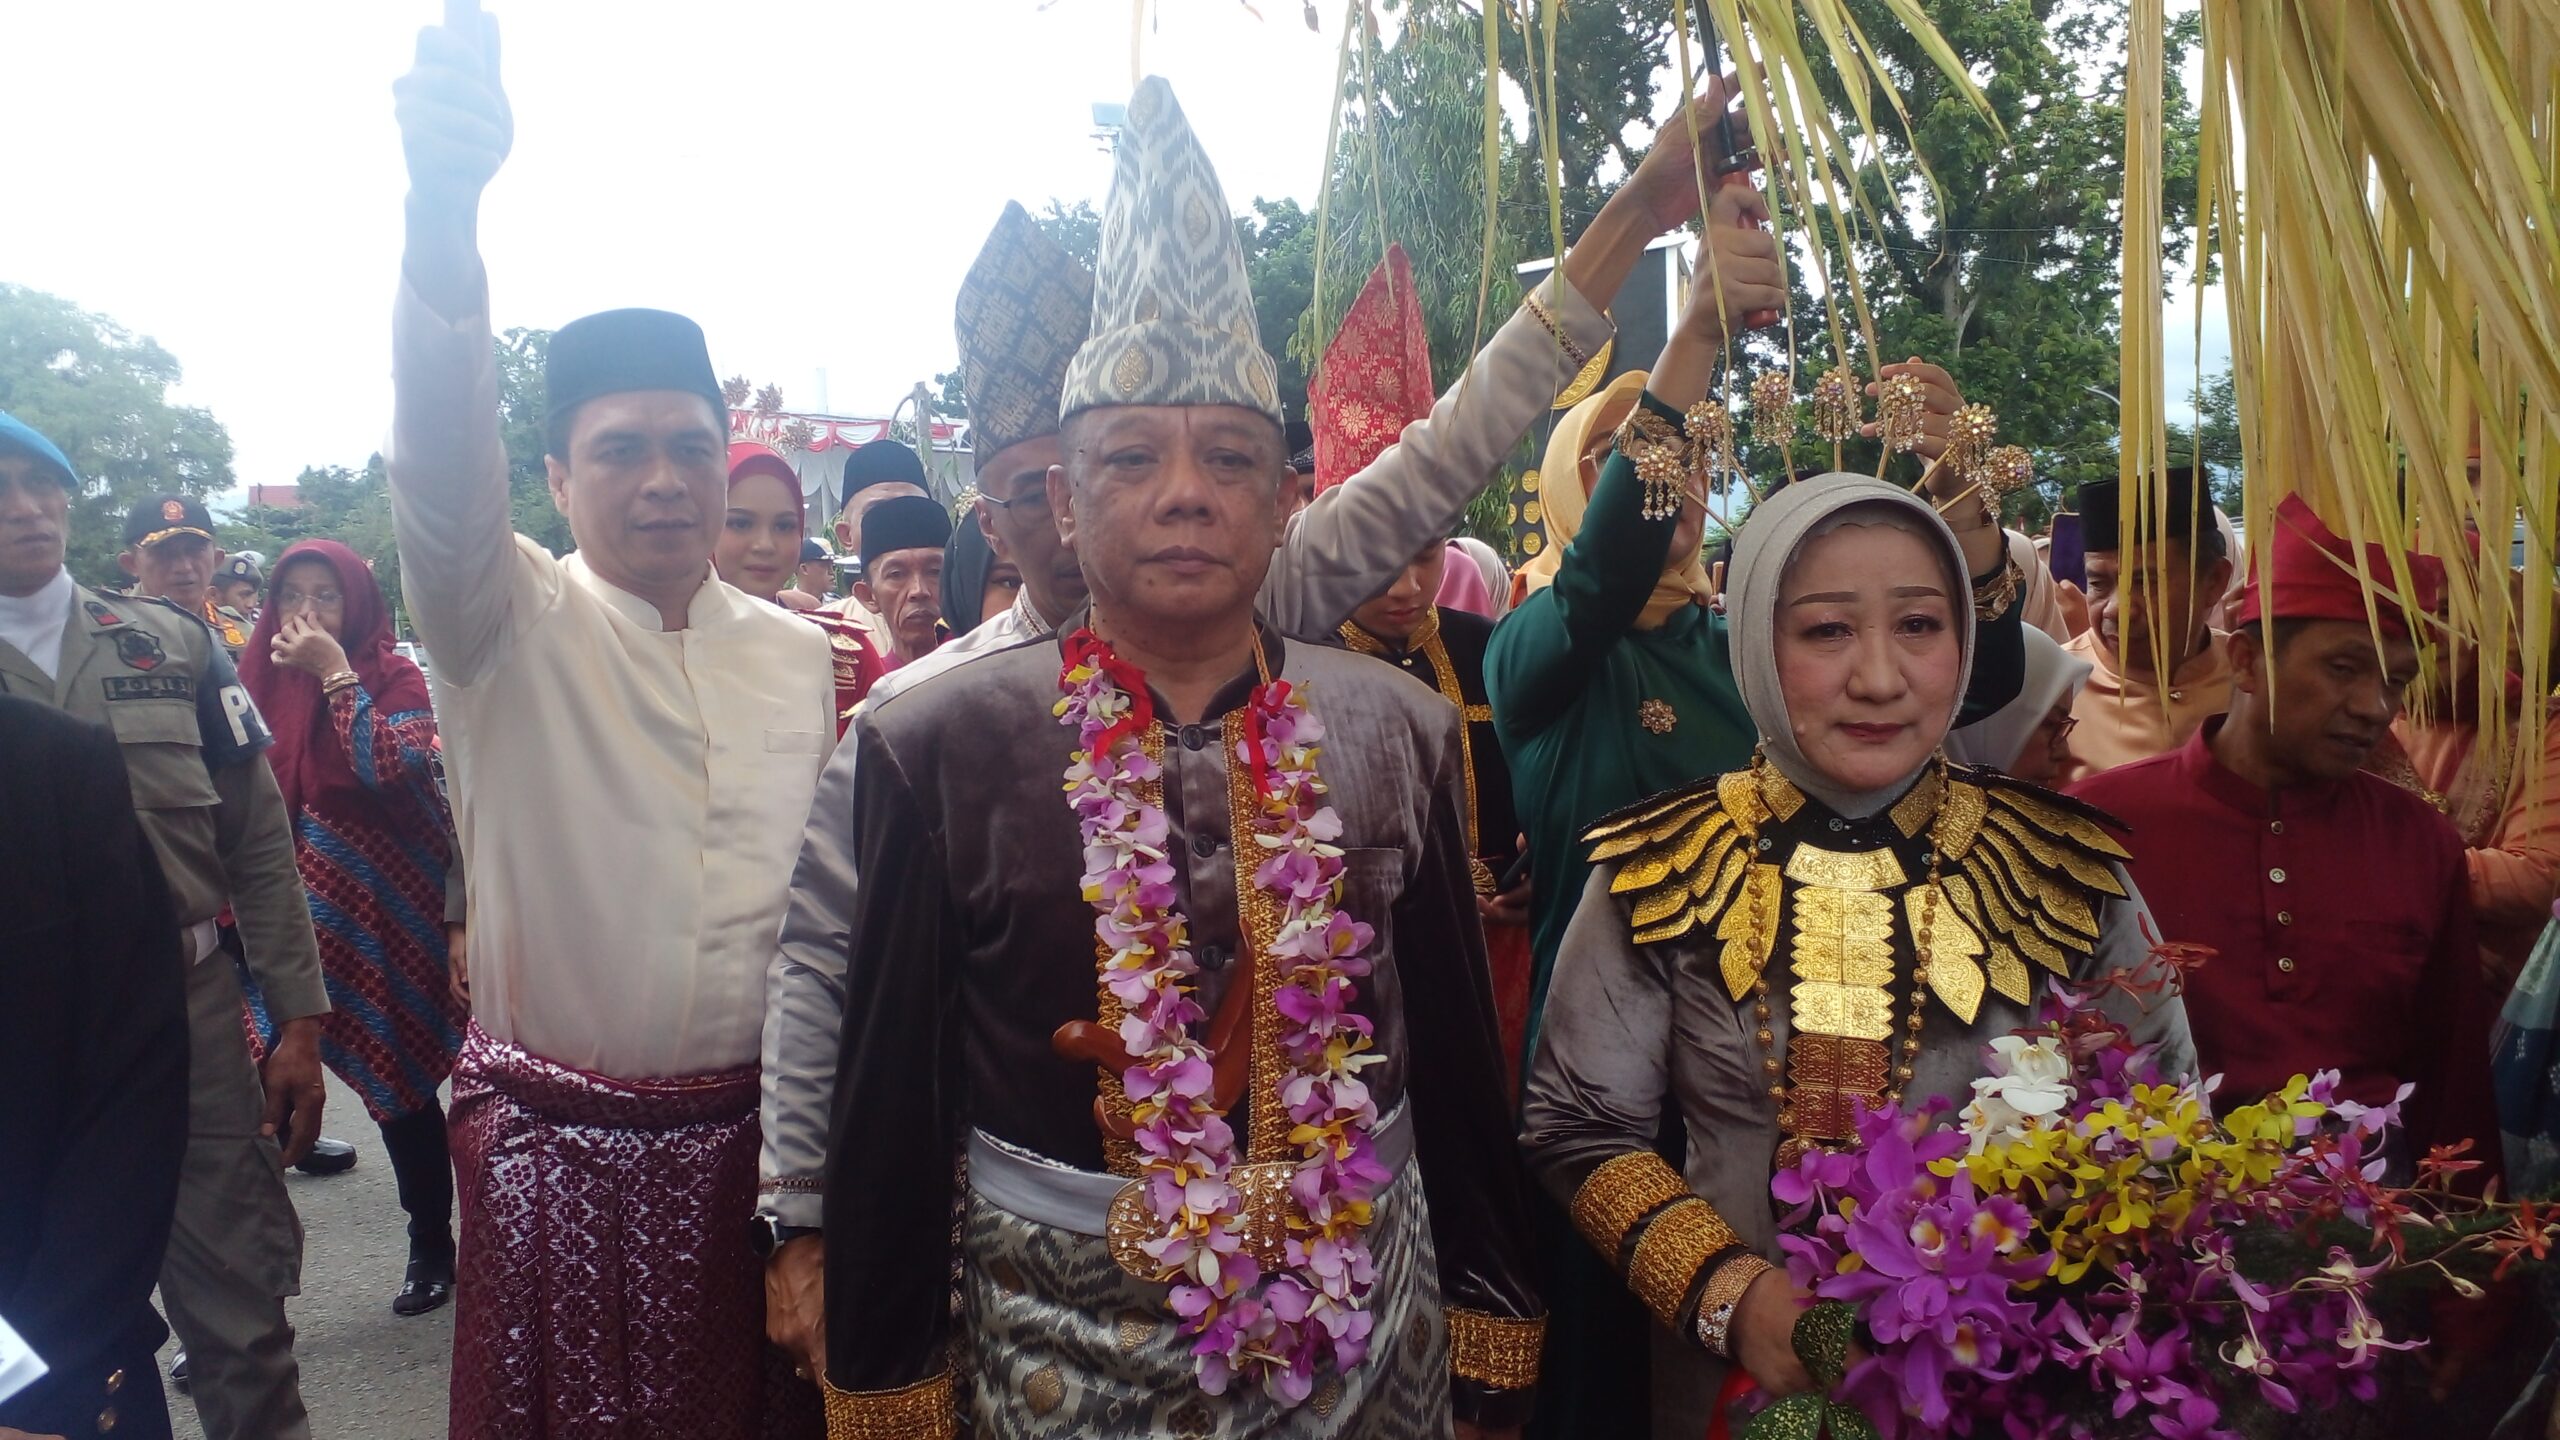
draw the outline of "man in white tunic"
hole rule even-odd
[[[825,636],[717,580],[709,560],[725,504],[727,413],[698,327],[665,311],[617,310],[571,322],[553,337],[546,372],[549,486],[578,544],[565,560],[512,533],[487,287],[475,237],[478,201],[511,139],[492,25],[473,11],[421,34],[417,65],[397,88],[410,176],[403,275],[394,320],[395,415],[389,469],[406,600],[431,654],[459,837],[468,861],[474,1019],[456,1070],[452,1124],[462,1215],[450,1433],[473,1440],[614,1432],[745,1440],[763,1430],[761,1293],[745,1230],[755,1182],[757,1066],[765,977],[801,823],[834,731]]]

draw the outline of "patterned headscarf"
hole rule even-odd
[[[238,661],[243,683],[275,737],[267,756],[291,817],[309,809],[325,819],[352,813],[362,815],[379,828],[390,828],[381,799],[362,783],[338,738],[319,677],[274,662],[272,650],[285,616],[271,595]],[[415,664],[397,653],[386,601],[369,564],[351,548],[330,539],[298,540],[282,553],[269,575],[279,585],[292,564],[306,556],[319,558],[334,572],[344,601],[340,640],[349,664],[379,714],[390,715],[432,708],[426,680]]]

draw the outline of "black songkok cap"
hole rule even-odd
[[[875,556],[912,549],[944,550],[953,529],[950,517],[938,502],[919,496],[897,496],[873,504],[861,517],[860,555],[866,575],[872,570]]]
[[[1315,472],[1314,451],[1314,438],[1311,425],[1306,420],[1290,420],[1283,425],[1283,447],[1289,453],[1291,468],[1302,476],[1310,476]]]
[[[545,371],[545,417],[561,416],[588,400],[609,394],[657,390],[682,391],[702,395],[712,408],[725,440],[730,412],[711,365],[702,329],[687,317],[660,310],[635,308],[607,311],[574,320],[556,332],[549,342]]]
[[[857,447],[847,458],[843,476],[843,495],[848,500],[859,491],[879,483],[907,483],[922,489],[929,488],[923,466],[914,449],[898,441],[882,438]]]
[[[2084,482],[2075,492],[2074,507],[2082,518],[2084,553],[2114,553],[2122,550],[2120,482],[2114,478]],[[2187,543],[2195,536],[2198,510],[2201,489],[2186,472],[2165,475],[2154,491],[2165,492],[2167,508],[2165,534],[2168,539]],[[2150,512],[2146,512],[2139,527],[2144,534],[2151,528]]]

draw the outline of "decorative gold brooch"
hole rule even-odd
[[[1673,729],[1677,720],[1676,712],[1670,704],[1658,698],[1651,698],[1643,701],[1639,707],[1638,718],[1645,729],[1656,735],[1668,735]]]

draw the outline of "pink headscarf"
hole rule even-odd
[[[1470,553],[1453,540],[1448,546],[1448,554],[1440,589],[1435,603],[1440,606],[1469,612],[1491,619],[1499,617],[1500,612],[1481,568]]]

